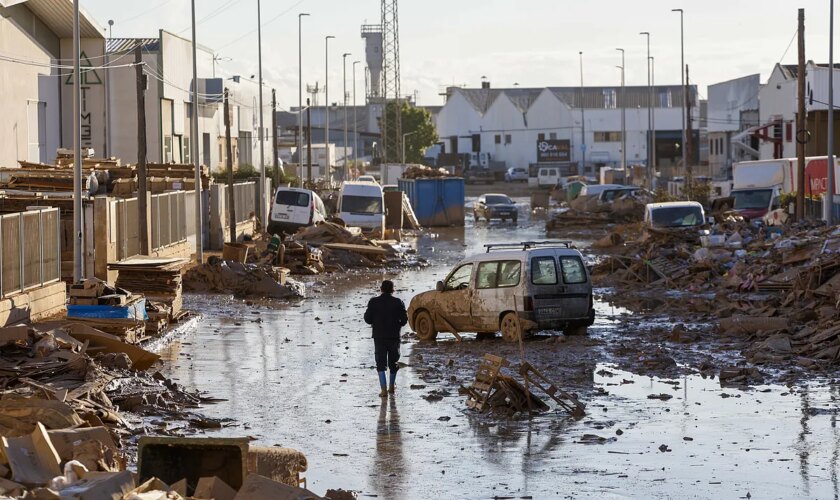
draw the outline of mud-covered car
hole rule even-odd
[[[421,340],[435,340],[439,332],[474,332],[482,335],[493,334],[500,331],[505,341],[517,341],[520,336],[542,330],[562,330],[568,334],[585,334],[588,327],[594,323],[594,314],[591,279],[580,252],[572,247],[570,242],[549,241],[486,245],[486,253],[471,256],[458,263],[443,281],[438,282],[435,290],[421,293],[412,298],[408,310],[409,325]]]
[[[481,217],[485,218],[488,222],[492,219],[500,219],[504,222],[509,219],[516,223],[518,218],[518,209],[515,202],[509,197],[503,194],[489,193],[480,196],[476,201],[473,208],[474,220],[477,222]]]

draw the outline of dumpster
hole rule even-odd
[[[406,194],[420,224],[425,227],[446,226],[463,226],[465,217],[465,199],[464,178],[434,178],[398,179],[399,190]]]

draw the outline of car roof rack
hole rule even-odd
[[[487,244],[483,245],[486,249],[486,253],[489,253],[493,250],[516,249],[521,248],[522,250],[526,250],[538,247],[558,247],[573,248],[573,242],[570,240],[547,240],[545,241],[530,241],[515,243],[507,243]]]

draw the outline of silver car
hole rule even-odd
[[[501,331],[504,341],[518,341],[521,335],[548,329],[563,330],[568,334],[585,334],[588,327],[594,323],[594,313],[591,278],[580,253],[567,242],[549,241],[486,245],[486,253],[469,257],[457,264],[444,280],[437,283],[436,290],[421,293],[412,298],[408,310],[409,324],[421,340],[435,340],[439,332],[474,332],[484,335]]]

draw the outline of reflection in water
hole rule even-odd
[[[798,450],[799,458],[800,475],[802,480],[803,492],[806,496],[810,493],[809,472],[809,447],[807,441],[807,436],[812,432],[809,428],[810,410],[810,402],[808,389],[806,385],[800,393],[802,415],[800,420],[801,430],[798,437],[799,451]]]
[[[404,484],[410,471],[406,471],[404,456],[399,414],[396,404],[396,398],[392,396],[388,398],[382,398],[377,422],[376,439],[376,454],[374,460],[374,467],[370,474],[373,482],[373,487],[383,498],[404,498]]]

